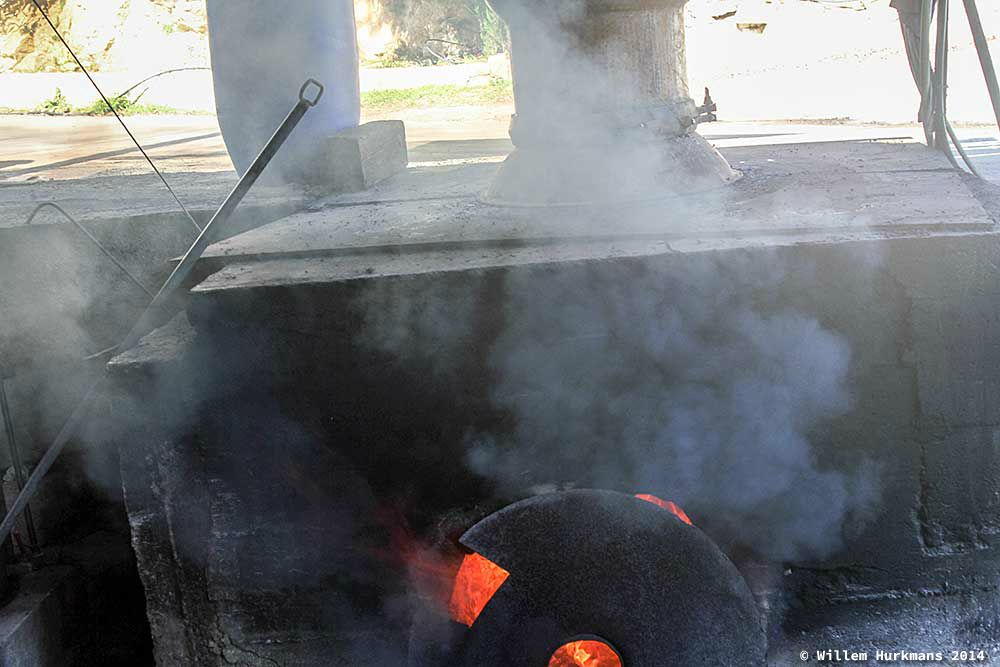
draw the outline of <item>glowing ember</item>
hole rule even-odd
[[[549,667],[622,667],[622,661],[615,651],[608,644],[595,640],[580,640],[565,644],[554,653],[549,663]]]
[[[686,523],[693,526],[693,522],[679,506],[670,501],[666,501],[656,496],[649,494],[637,494],[635,497],[658,506],[669,511]]]
[[[452,619],[469,627],[473,625],[487,604],[509,575],[507,571],[476,553],[465,555],[456,577],[448,607]]]

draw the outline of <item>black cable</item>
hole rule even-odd
[[[68,51],[78,66],[96,90],[102,99],[146,160],[194,227],[201,233],[202,229],[197,222],[176,194],[160,171],[124,122],[116,110],[58,30],[37,0],[32,0],[32,2],[58,38]]]
[[[180,72],[187,71],[211,70],[211,67],[181,67],[164,70],[147,77],[115,96],[115,99],[120,99],[124,97],[133,90],[146,82],[164,75]]]

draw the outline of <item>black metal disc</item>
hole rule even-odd
[[[759,612],[744,578],[709,538],[665,509],[622,493],[580,490],[534,497],[508,506],[477,524],[460,539],[463,544],[508,571],[509,576],[462,639],[456,664],[480,667],[503,666],[546,667],[554,651],[574,637],[594,635],[606,638],[620,653],[625,667],[651,667],[752,666],[765,664],[766,640]]]

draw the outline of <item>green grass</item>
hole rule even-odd
[[[513,99],[512,85],[510,81],[495,79],[483,86],[430,85],[414,88],[379,90],[362,93],[361,104],[366,111],[388,111],[415,108],[470,106],[483,106],[508,103]]]
[[[123,116],[138,115],[171,114],[183,113],[173,107],[157,104],[143,104],[132,102],[125,98],[111,98],[110,100],[118,114]],[[99,99],[86,106],[73,108],[72,113],[84,115],[110,115],[110,109],[103,99]]]
[[[57,87],[53,96],[43,102],[39,106],[38,111],[50,114],[60,114],[71,113],[72,107],[63,94],[60,88]]]
[[[58,87],[53,97],[46,100],[35,109],[35,113],[42,113],[50,115],[110,115],[110,108],[102,99],[98,99],[88,105],[80,107],[71,105]],[[121,97],[110,98],[116,112],[120,115],[128,115],[179,114],[184,112],[165,105],[153,104],[144,104]]]
[[[451,56],[446,61],[433,58],[415,59],[395,55],[391,55],[373,59],[365,59],[360,62],[361,68],[374,69],[384,69],[414,67],[441,66],[482,62],[486,61],[489,56],[478,54],[468,54],[459,56]]]
[[[514,99],[511,81],[493,78],[488,84],[476,86],[450,85],[429,85],[413,88],[380,90],[362,93],[361,104],[366,111],[391,111],[416,108],[471,106],[486,106],[509,103]],[[108,106],[101,98],[85,106],[72,106],[58,88],[53,96],[31,111],[52,115],[81,115],[98,116],[111,114]],[[110,99],[118,114],[125,116],[167,114],[185,114],[194,113],[173,108],[165,105],[140,103],[119,97]]]
[[[382,69],[395,68],[403,68],[423,65],[424,63],[413,61],[393,55],[388,55],[379,58],[362,60],[360,66],[364,68]]]

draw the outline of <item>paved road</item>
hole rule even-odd
[[[0,183],[74,179],[102,175],[131,175],[148,173],[148,167],[113,117],[54,117],[31,115],[0,115]],[[478,157],[486,145],[494,158],[504,155],[511,147],[506,141],[510,107],[499,106],[490,108],[466,108],[414,110],[389,114],[404,119],[414,161]],[[144,116],[125,118],[130,128],[164,172],[228,171],[232,168],[214,116]],[[852,140],[886,136],[923,138],[918,125],[841,124],[819,124],[776,122],[724,122],[703,126],[700,132],[720,146],[800,142]],[[957,129],[979,168],[1000,183],[1000,135],[996,127],[982,126]],[[477,148],[470,142],[484,142]]]
[[[0,183],[74,179],[103,175],[128,175],[148,172],[149,168],[115,118],[97,117],[53,117],[33,115],[0,115],[0,144],[4,149],[0,157]],[[231,166],[214,117],[206,116],[148,116],[127,118],[126,122],[137,138],[166,171],[206,171],[229,170]]]
[[[0,115],[0,184],[76,179],[97,176],[148,174],[149,167],[114,117],[15,115]],[[230,171],[232,167],[214,116],[204,115],[126,117],[124,121],[164,173]],[[505,139],[511,110],[507,107],[418,110],[390,114],[405,121],[411,146],[415,149],[427,142]]]

